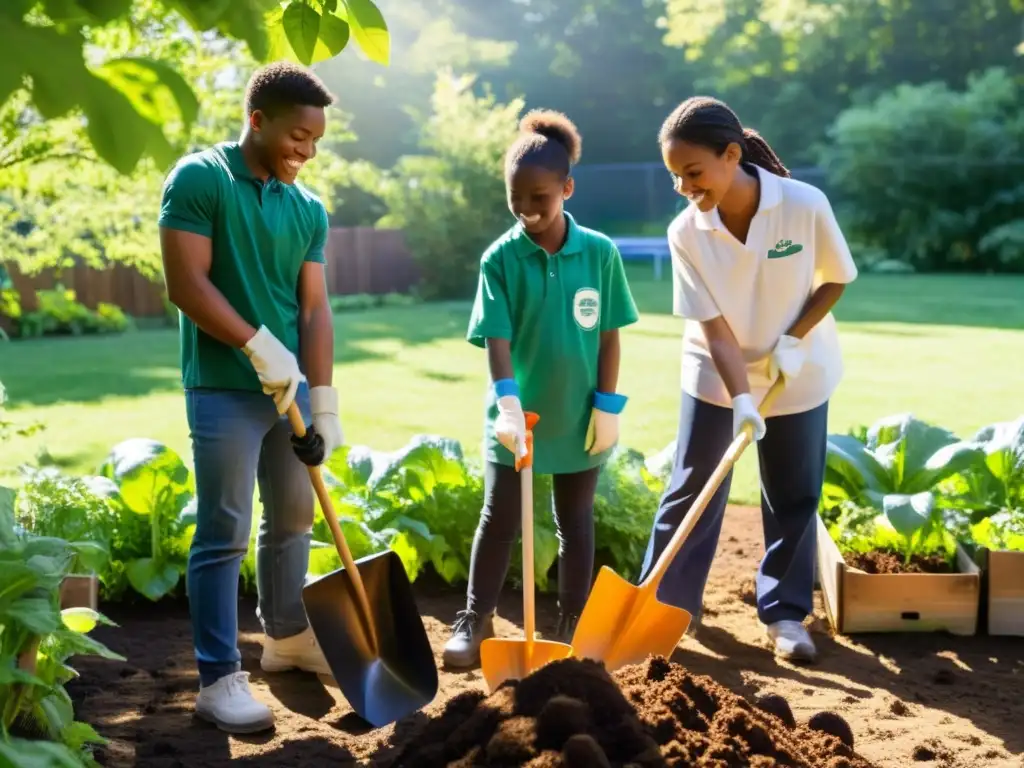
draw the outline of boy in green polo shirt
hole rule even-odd
[[[568,642],[590,591],[594,558],[593,501],[600,469],[618,439],[618,420],[627,398],[616,392],[620,354],[618,329],[638,320],[618,249],[608,237],[578,225],[562,206],[574,191],[570,168],[580,159],[581,139],[572,121],[556,111],[533,111],[522,118],[519,137],[507,152],[505,172],[509,206],[518,223],[493,243],[482,256],[478,291],[469,326],[468,341],[487,350],[492,383],[488,391],[485,433],[485,499],[471,554],[467,609],[458,613],[443,661],[454,668],[478,664],[480,642],[493,635],[493,616],[521,521],[521,488],[514,457],[525,438],[524,408],[540,414],[534,433],[534,468],[539,473],[553,475],[554,508],[559,539],[559,638]]]
[[[277,63],[256,71],[246,92],[246,123],[240,141],[223,143],[180,159],[165,181],[159,221],[165,277],[170,300],[180,309],[181,361],[197,488],[197,526],[188,558],[187,587],[201,685],[195,713],[230,732],[254,732],[273,726],[272,710],[254,699],[240,664],[237,636],[237,596],[240,565],[249,545],[253,491],[257,480],[264,510],[257,541],[258,613],[266,634],[261,665],[266,672],[297,668],[331,674],[307,622],[302,602],[314,508],[306,464],[317,465],[344,441],[333,383],[333,328],[324,271],[328,218],[321,200],[295,181],[301,166],[316,155],[316,144],[325,131],[325,110],[334,100],[317,76],[297,65]],[[295,439],[284,412],[296,401],[310,426],[306,440]]]

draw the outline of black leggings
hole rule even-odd
[[[472,548],[467,599],[467,607],[481,615],[494,611],[506,576],[514,543],[521,531],[521,481],[519,473],[512,467],[487,462],[485,469],[484,504]],[[600,466],[582,472],[553,475],[553,502],[559,546],[558,559],[559,605],[564,612],[580,614],[585,604],[591,587],[594,559],[594,528],[593,505]]]

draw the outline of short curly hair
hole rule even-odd
[[[296,106],[309,106],[326,108],[334,103],[335,98],[320,78],[309,69],[294,63],[282,61],[269,64],[257,69],[250,78],[245,92],[245,109],[248,117],[258,110],[272,119],[283,112]]]
[[[523,117],[519,124],[520,135],[506,152],[506,174],[510,175],[522,165],[534,165],[559,173],[567,178],[573,165],[580,160],[582,148],[582,139],[576,125],[563,113],[552,110],[532,110]]]

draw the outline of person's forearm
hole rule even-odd
[[[621,352],[620,346],[619,331],[617,330],[608,331],[601,333],[600,348],[598,362],[598,391],[611,394],[616,392],[620,364]]]
[[[838,301],[845,289],[845,284],[839,283],[825,283],[814,292],[805,305],[799,317],[789,330],[787,335],[801,339],[825,317]]]
[[[205,275],[196,275],[174,287],[168,286],[168,298],[176,306],[205,333],[230,346],[241,349],[258,331],[242,318],[222,294]]]
[[[504,339],[488,338],[486,344],[488,355],[488,360],[492,381],[496,382],[504,379],[514,379],[514,373],[511,359],[510,342]]]
[[[332,316],[329,305],[324,305],[303,314],[300,329],[300,344],[304,370],[310,387],[325,386],[332,386],[334,359],[334,332]]]
[[[746,363],[739,345],[734,341],[722,340],[709,342],[709,351],[718,372],[731,398],[735,398],[737,395],[750,393]]]

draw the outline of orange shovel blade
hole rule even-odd
[[[524,639],[509,639],[487,638],[480,646],[482,672],[490,692],[494,691],[505,681],[514,679],[520,680],[549,663],[569,657],[572,653],[572,646],[559,642],[536,640],[532,643],[532,652],[528,650],[528,642]]]
[[[607,567],[602,567],[574,633],[572,647],[575,656],[603,662],[610,673],[629,664],[642,662],[651,654],[669,657],[683,637],[692,618],[687,611],[658,601],[656,597],[656,585],[649,587],[633,585]]]

